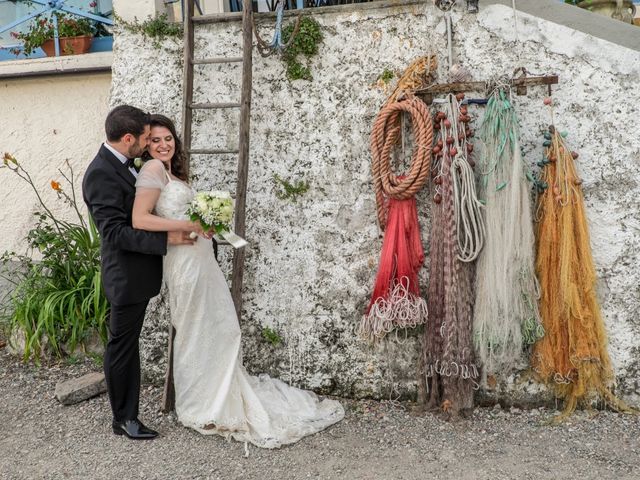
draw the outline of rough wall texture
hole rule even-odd
[[[418,339],[413,331],[371,349],[356,337],[355,330],[372,288],[382,241],[375,220],[368,142],[372,122],[386,95],[373,84],[386,67],[400,72],[417,56],[432,52],[440,57],[444,76],[447,51],[442,14],[430,3],[379,8],[348,7],[313,16],[322,26],[326,39],[311,64],[314,81],[286,81],[282,61],[254,56],[251,155],[247,225],[248,241],[242,321],[245,363],[252,372],[266,371],[291,382],[323,392],[360,397],[414,396]],[[640,295],[638,264],[640,257],[638,164],[640,147],[637,128],[639,53],[524,14],[519,15],[517,44],[514,39],[512,10],[493,4],[474,17],[454,11],[454,56],[473,71],[476,80],[508,75],[520,65],[535,73],[559,73],[561,83],[554,89],[556,124],[570,131],[569,143],[581,153],[579,168],[583,176],[595,258],[600,278],[599,290],[610,335],[610,350],[623,392],[640,400]],[[181,100],[181,45],[169,41],[159,51],[139,36],[121,32],[116,42],[111,104],[129,102],[179,119]],[[542,156],[541,133],[550,121],[541,101],[547,90],[539,86],[518,100],[525,156],[533,164]],[[209,66],[197,68],[195,101],[225,101],[239,98],[240,67]],[[225,22],[199,28],[196,37],[198,57],[233,56],[240,52],[240,22]],[[159,380],[164,368],[167,316],[162,298],[152,308],[145,331],[146,375]],[[228,111],[222,116],[210,113],[196,116],[194,146],[234,146],[237,135],[237,118]],[[197,187],[235,189],[235,158],[195,157],[192,168]],[[277,199],[274,173],[291,182],[308,181],[311,189],[295,201]],[[428,239],[427,191],[419,195],[424,244]],[[539,387],[526,382],[499,392],[539,393]],[[278,333],[283,341],[274,346],[261,336],[265,326]],[[470,111],[476,123],[483,111],[476,107]],[[514,375],[503,383],[513,386]],[[221,262],[229,268],[226,252]]]

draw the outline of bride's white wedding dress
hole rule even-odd
[[[203,434],[219,434],[267,448],[273,448],[298,441],[303,437],[317,432],[341,420],[345,411],[339,402],[328,399],[321,400],[312,392],[297,389],[267,375],[250,376],[242,365],[241,348],[241,333],[233,302],[224,276],[214,256],[211,243],[200,238],[193,246],[169,246],[164,262],[164,279],[168,287],[171,319],[176,331],[173,369],[176,397],[176,413],[181,423]],[[161,217],[173,219],[187,219],[185,212],[195,193],[185,182],[169,179],[160,160],[149,160],[138,175],[137,188],[162,188],[154,212]]]

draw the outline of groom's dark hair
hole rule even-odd
[[[145,126],[150,124],[150,115],[135,107],[128,105],[121,105],[113,109],[108,115],[105,122],[105,128],[107,140],[111,142],[119,141],[123,136],[129,133],[137,137],[144,133]]]

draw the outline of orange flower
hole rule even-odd
[[[7,165],[9,161],[10,162],[17,165],[17,161],[12,155],[7,152],[5,152],[3,157],[3,161],[5,165]]]
[[[53,180],[51,180],[50,184],[52,189],[59,192],[60,190],[61,192],[61,187],[60,183]]]

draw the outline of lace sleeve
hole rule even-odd
[[[168,182],[168,181],[164,166],[160,160],[155,159],[151,159],[144,164],[136,180],[136,189],[145,188],[162,190]]]

